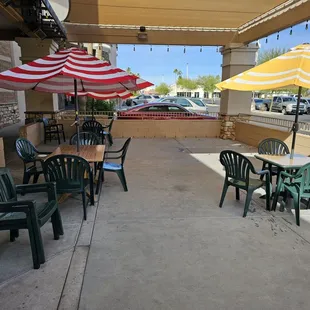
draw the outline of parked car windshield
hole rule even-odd
[[[283,97],[283,102],[296,102],[296,99],[293,97]]]
[[[204,107],[205,107],[204,102],[203,104],[202,100],[194,98],[189,99],[199,106]]]

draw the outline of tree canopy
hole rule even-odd
[[[216,88],[216,84],[220,82],[221,80],[220,76],[218,75],[208,75],[206,76],[198,76],[197,80],[197,84],[201,87],[203,88],[204,92],[206,92],[213,93]]]
[[[190,90],[188,91],[196,89],[198,86],[197,82],[196,81],[196,80],[191,79],[187,78],[179,77],[177,81],[177,85],[183,88],[183,89]]]
[[[170,90],[170,86],[169,88],[168,84],[164,83],[160,83],[160,84],[156,86],[155,91],[157,94],[161,95],[165,95],[169,94]]]
[[[182,71],[178,69],[174,69],[173,73],[179,78],[181,78],[183,73],[182,72]]]
[[[258,55],[258,59],[257,64],[259,65],[268,61],[272,60],[272,59],[277,57],[287,52],[287,49],[283,48],[271,48],[273,49],[259,51]]]

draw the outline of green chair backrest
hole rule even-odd
[[[300,192],[301,194],[305,192],[310,193],[310,163],[308,163],[300,168],[294,177],[294,180],[299,184],[300,188]]]
[[[83,131],[79,133],[79,137],[80,145],[98,145],[100,144],[100,140],[98,136],[93,132],[89,131]],[[70,143],[71,145],[75,145],[77,144],[78,136],[76,132],[70,139]]]
[[[73,155],[57,155],[48,158],[44,161],[43,166],[44,175],[47,182],[56,182],[57,189],[66,190],[66,189],[70,190],[74,185],[75,189],[77,187],[83,190],[85,186],[85,178],[87,174],[89,175],[91,169],[89,164],[86,160],[81,157]]]
[[[248,187],[249,183],[250,172],[255,173],[255,170],[253,165],[250,160],[241,154],[237,152],[229,150],[225,150],[220,153],[220,161],[223,166],[224,166],[226,173],[226,179],[231,178],[238,182],[239,181],[244,182]]]
[[[89,131],[93,132],[99,136],[101,135],[104,129],[103,128],[102,124],[97,121],[93,120],[91,120],[83,123],[82,128],[83,131]]]
[[[132,138],[131,137],[127,139],[124,144],[121,150],[119,151],[122,151],[121,160],[121,164],[123,165],[125,161],[128,149],[130,143]]]
[[[15,145],[16,151],[19,157],[25,162],[30,162],[34,160],[37,156],[38,151],[37,150],[33,144],[28,140],[24,138],[19,138],[15,141]]]
[[[17,197],[13,179],[10,172],[8,168],[0,168],[0,202],[5,202],[16,201]]]
[[[109,133],[110,132],[111,132],[114,121],[114,119],[113,117],[108,126]]]
[[[282,141],[278,139],[272,138],[267,138],[260,142],[260,143],[258,146],[258,152],[259,154],[276,155],[285,155],[290,153],[288,146]]]

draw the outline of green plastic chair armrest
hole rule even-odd
[[[28,213],[31,208],[35,208],[36,202],[33,200],[24,200],[22,201],[3,202],[0,203],[0,212],[3,213],[21,212]]]

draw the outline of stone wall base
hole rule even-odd
[[[221,121],[220,136],[221,139],[228,140],[236,140],[236,122],[239,121],[244,121],[248,119],[249,117],[250,116],[230,115],[223,115],[223,114],[218,116]]]

